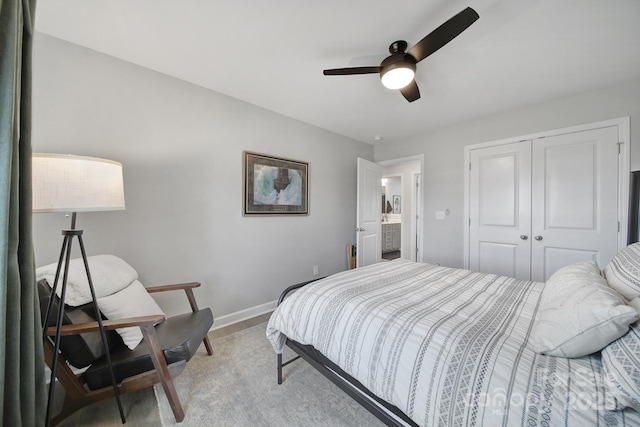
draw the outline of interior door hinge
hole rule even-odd
[[[472,169],[472,165],[473,164],[469,163],[469,171],[473,170]]]
[[[621,146],[625,143],[623,142],[617,142],[618,154],[622,153],[621,152]]]
[[[621,226],[620,228],[620,223],[618,220],[617,225],[617,231],[620,232]]]

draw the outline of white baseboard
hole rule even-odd
[[[234,324],[260,315],[274,311],[277,306],[277,301],[274,301],[266,303],[230,314],[218,317],[214,317],[214,323],[210,331],[214,330]]]

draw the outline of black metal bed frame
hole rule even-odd
[[[363,385],[310,345],[304,345],[288,338],[284,343],[298,355],[284,362],[281,354],[277,354],[277,378],[279,386],[283,381],[282,368],[295,361],[302,358],[362,406],[388,426],[400,427],[417,426],[409,417],[396,407],[381,399],[371,392]],[[290,286],[283,291],[278,301],[279,306],[289,293],[319,279],[309,281]]]

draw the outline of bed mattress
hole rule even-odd
[[[380,398],[397,407],[420,426],[591,426],[640,426],[640,414],[630,409],[615,411],[616,400],[607,392],[599,353],[572,360],[536,354],[528,342],[544,284],[506,277],[401,260],[395,260],[337,274],[305,286],[286,299],[272,315],[267,328],[267,336],[276,352],[282,352],[287,338],[313,347]]]

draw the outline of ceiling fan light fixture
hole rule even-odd
[[[391,89],[400,89],[406,86],[414,79],[415,73],[415,67],[411,68],[407,66],[408,67],[400,66],[402,67],[392,68],[381,74],[381,79],[382,83],[386,88]]]
[[[400,89],[408,85],[414,79],[416,68],[416,62],[414,58],[401,51],[392,54],[383,61],[381,65],[380,76],[382,83],[387,89]],[[390,51],[396,48],[398,41],[390,46]],[[405,46],[398,46],[401,48]]]

